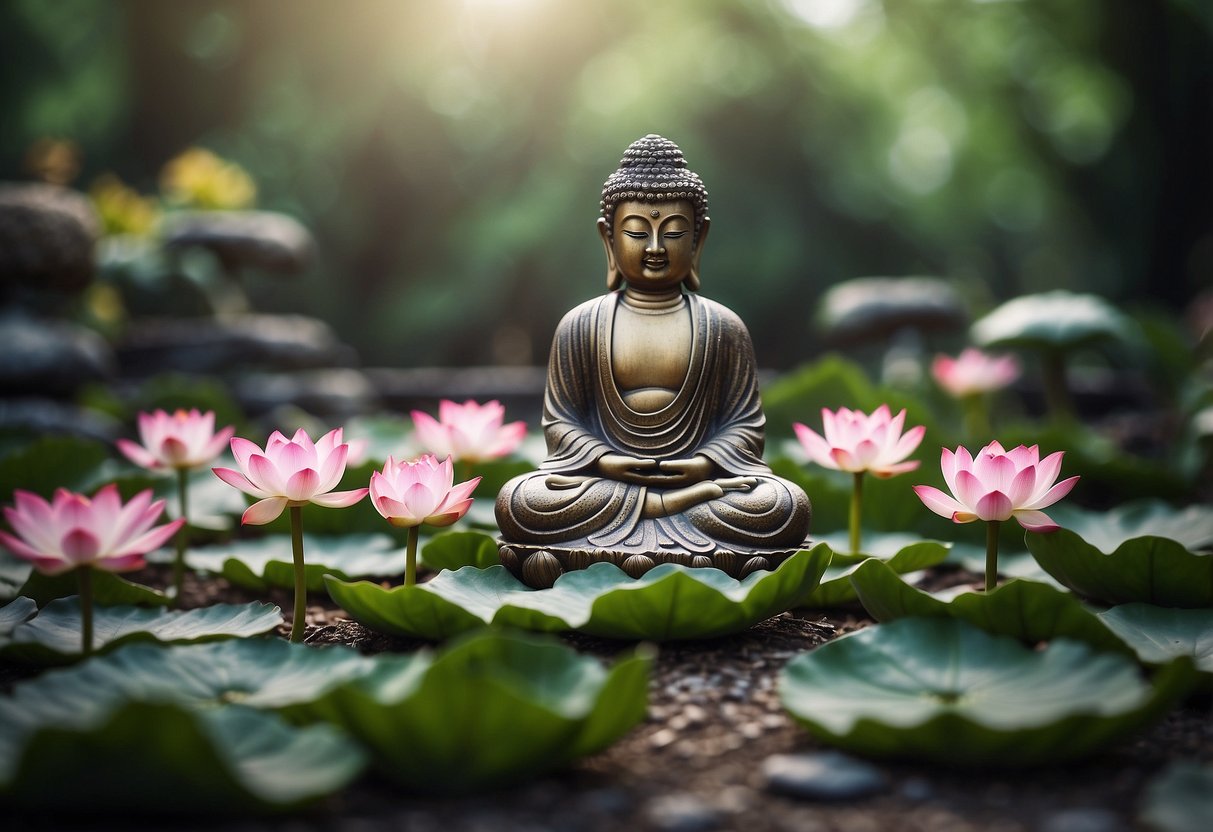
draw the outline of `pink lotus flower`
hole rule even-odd
[[[935,380],[947,393],[956,398],[963,398],[1000,389],[1014,382],[1019,376],[1021,371],[1019,363],[1015,357],[1010,355],[998,356],[992,355],[971,347],[962,351],[958,358],[954,359],[944,354],[937,355],[932,363],[931,372]]]
[[[1080,477],[1076,476],[1057,482],[1064,452],[1056,452],[1040,460],[1038,446],[1020,446],[1008,452],[996,441],[981,449],[975,460],[963,446],[954,451],[942,450],[941,467],[945,481],[953,496],[926,485],[914,486],[915,492],[930,510],[957,523],[968,523],[976,520],[1002,521],[1014,518],[1026,529],[1037,532],[1052,532],[1060,527],[1040,509],[1052,505],[1070,492]]]
[[[433,454],[425,454],[413,462],[403,461],[398,462],[389,457],[382,472],[373,472],[370,484],[371,500],[376,510],[394,526],[410,528],[424,524],[439,527],[451,525],[466,514],[472,503],[471,494],[482,478],[477,477],[457,485],[453,485],[453,465],[449,456],[440,463]]]
[[[506,456],[518,447],[525,435],[525,422],[517,421],[503,426],[504,407],[496,400],[481,405],[471,399],[461,405],[449,400],[441,400],[438,420],[421,411],[412,411],[417,438],[426,451],[438,457],[449,457],[456,461],[476,463]]]
[[[148,469],[166,468],[180,470],[195,468],[207,464],[222,452],[234,432],[234,428],[229,426],[216,433],[214,429],[215,415],[212,410],[201,414],[196,408],[187,412],[178,408],[171,416],[163,410],[138,414],[138,425],[142,446],[124,438],[116,441],[118,449],[134,463]]]
[[[260,500],[247,509],[242,516],[242,524],[263,525],[276,519],[287,506],[296,507],[311,503],[328,507],[345,507],[355,504],[367,494],[367,488],[338,492],[331,491],[340,481],[346,469],[348,445],[342,441],[342,429],[338,428],[327,433],[314,444],[302,427],[289,440],[277,430],[272,433],[264,450],[252,442],[239,437],[231,438],[231,448],[241,471],[224,468],[211,469],[221,480]]]
[[[19,557],[30,562],[39,571],[48,575],[57,575],[79,567],[91,567],[112,572],[126,572],[144,567],[146,553],[164,544],[185,521],[181,519],[153,528],[164,507],[164,500],[152,501],[152,490],[143,490],[123,506],[115,484],[103,486],[92,498],[62,489],[56,490],[52,503],[23,489],[14,492],[15,507],[4,507],[4,514],[16,535],[0,531],[0,541]]]
[[[822,414],[824,437],[798,422],[793,427],[800,442],[810,459],[823,467],[855,473],[870,472],[879,478],[887,478],[916,469],[921,464],[917,461],[902,461],[920,445],[925,431],[925,426],[917,426],[902,434],[906,413],[904,409],[892,418],[888,405],[883,404],[869,416],[860,411],[841,408],[835,413],[823,407]]]

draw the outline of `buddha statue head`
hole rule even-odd
[[[618,168],[604,183],[598,227],[606,251],[608,290],[615,291],[625,283],[641,291],[665,290],[680,283],[692,292],[700,289],[699,262],[710,223],[707,213],[707,192],[698,175],[690,171],[679,147],[671,141],[655,134],[650,134],[629,145]]]

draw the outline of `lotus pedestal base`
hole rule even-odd
[[[584,569],[597,562],[612,562],[635,579],[661,563],[674,563],[695,568],[717,568],[738,579],[760,570],[772,570],[800,549],[729,551],[719,550],[711,554],[693,554],[677,551],[644,552],[567,548],[508,542],[498,539],[498,551],[501,562],[519,580],[536,589],[550,588],[559,576],[570,571]]]

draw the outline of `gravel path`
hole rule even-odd
[[[843,633],[871,624],[859,612],[778,616],[740,635],[708,641],[662,645],[656,659],[648,719],[613,747],[558,774],[511,790],[470,798],[438,800],[402,794],[397,786],[368,778],[309,813],[291,818],[196,827],[235,830],[368,832],[391,829],[425,832],[508,832],[518,830],[700,832],[723,830],[810,832],[871,830],[1109,832],[1134,829],[1144,785],[1169,762],[1179,759],[1213,761],[1213,711],[1208,697],[1191,701],[1145,735],[1080,764],[1007,773],[867,762],[830,752],[783,713],[775,689],[779,669],[793,657]],[[390,638],[368,631],[317,596],[309,610],[308,642],[346,644],[370,653],[413,651],[421,642]],[[187,584],[188,605],[252,600],[258,596],[214,579]],[[67,818],[19,818],[18,829],[133,828],[130,822],[93,823]],[[631,645],[575,635],[565,639],[578,650],[607,659]],[[819,794],[815,799],[786,796],[770,780],[777,769],[796,786]],[[289,593],[273,590],[267,598],[289,610]],[[164,828],[164,823],[149,822],[136,828]],[[173,818],[171,828],[194,828]]]

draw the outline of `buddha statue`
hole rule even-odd
[[[499,492],[496,503],[501,562],[530,586],[549,587],[561,573],[604,560],[614,562],[635,578],[661,562],[720,568],[736,577],[773,567],[804,545],[810,524],[810,501],[798,486],[774,475],[763,461],[764,425],[751,338],[742,321],[728,308],[698,295],[700,260],[709,229],[706,190],[675,143],[654,134],[635,141],[603,188],[598,228],[606,253],[608,294],[589,300],[567,313],[557,328],[550,356],[542,422],[548,453],[538,470],[512,479]]]

